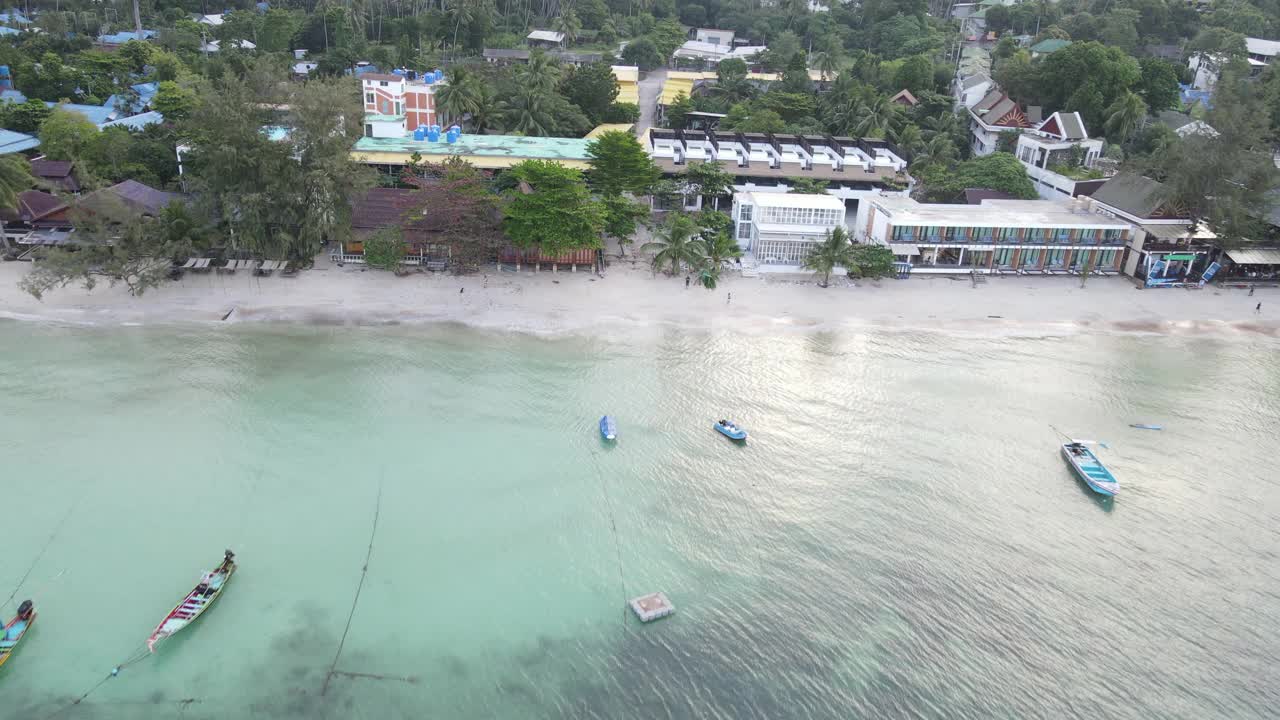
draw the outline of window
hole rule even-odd
[[[748,222],[752,220],[752,216],[753,206],[749,205],[742,205],[739,209],[739,218],[741,221]]]
[[[748,222],[743,222],[738,225],[738,229],[737,236],[739,240],[751,238],[751,224]]]
[[[375,95],[372,91],[366,94],[366,104],[374,104],[376,101]]]
[[[386,81],[380,81],[379,84],[380,86],[384,87],[388,86],[388,82]]]
[[[399,115],[403,114],[403,106],[400,101],[396,101],[394,107],[395,112],[394,113],[395,115]]]
[[[372,124],[365,124],[364,129],[364,137],[373,137],[373,128]]]

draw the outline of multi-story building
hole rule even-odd
[[[718,162],[734,179],[735,191],[786,193],[797,178],[827,181],[829,194],[841,200],[857,200],[886,193],[904,193],[911,187],[912,179],[907,173],[907,162],[894,145],[882,140],[810,135],[692,131],[653,129],[649,133],[650,156],[664,173],[677,176],[691,163]],[[686,197],[686,209],[701,208],[701,197]]]
[[[984,156],[996,152],[1000,134],[1006,132],[1019,132],[1023,129],[1031,126],[1032,122],[1020,106],[1001,90],[992,88],[977,104],[967,108],[971,118],[971,148],[974,156]]]
[[[1062,200],[1081,195],[1089,195],[1106,182],[1101,172],[1094,168],[1102,152],[1104,143],[1101,139],[1090,138],[1079,113],[1056,112],[1038,125],[1018,137],[1015,154],[1035,186],[1040,197],[1049,200]]]
[[[1130,231],[1129,223],[1097,213],[1088,198],[1080,198],[1069,203],[1040,200],[984,200],[979,204],[923,204],[909,198],[882,196],[861,204],[852,230],[857,240],[888,246],[899,260],[911,263],[913,273],[1009,273],[1028,274],[1119,273]]]
[[[828,232],[845,225],[845,211],[844,202],[830,195],[756,192],[734,193],[732,212],[735,236],[744,253],[748,253],[747,265],[759,263],[766,269],[781,270],[798,270],[806,257]]]
[[[428,127],[437,124],[434,93],[438,85],[444,82],[442,71],[437,70],[420,73],[408,70],[399,70],[391,74],[366,73],[361,76],[362,94],[366,114],[364,136],[374,138],[398,138],[422,126]]]
[[[1166,199],[1163,185],[1157,181],[1131,173],[1121,173],[1108,180],[1091,198],[1095,209],[1130,225],[1130,249],[1124,269],[1125,273],[1144,281],[1147,287],[1176,286],[1197,280],[1208,267],[1217,251],[1214,242],[1216,235],[1208,228],[1193,223],[1188,209]]]

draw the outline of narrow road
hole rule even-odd
[[[647,129],[653,126],[656,112],[656,105],[668,71],[664,68],[659,68],[647,74],[638,84],[639,106],[639,119],[635,126],[637,136],[642,137]]]

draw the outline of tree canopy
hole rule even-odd
[[[559,255],[569,251],[600,246],[600,234],[604,227],[604,210],[600,203],[592,199],[581,172],[547,160],[527,160],[513,166],[508,172],[518,185],[508,192],[508,201],[504,208],[504,230],[513,243],[520,247],[536,247],[548,255]]]

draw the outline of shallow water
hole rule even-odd
[[[541,339],[449,328],[64,328],[0,322],[0,483],[6,515],[0,587],[11,590],[31,571],[3,613],[30,596],[41,615],[17,655],[0,672],[3,718],[129,718],[1031,718],[1274,718],[1280,645],[1280,486],[1273,460],[1280,452],[1280,362],[1275,341],[1080,335],[1056,338],[986,338],[883,331],[758,336],[654,330],[638,337]],[[229,546],[241,566],[214,609],[157,653],[99,684]],[[1114,504],[1099,503],[1065,468],[1050,426],[1109,443],[1100,453],[1124,486]],[[675,617],[642,626],[623,609],[626,598],[663,589],[678,607]],[[740,447],[712,432],[711,421],[728,415],[752,432]],[[601,444],[595,422],[606,410],[619,418],[617,446]],[[1128,422],[1164,423],[1163,433],[1129,429]]]

